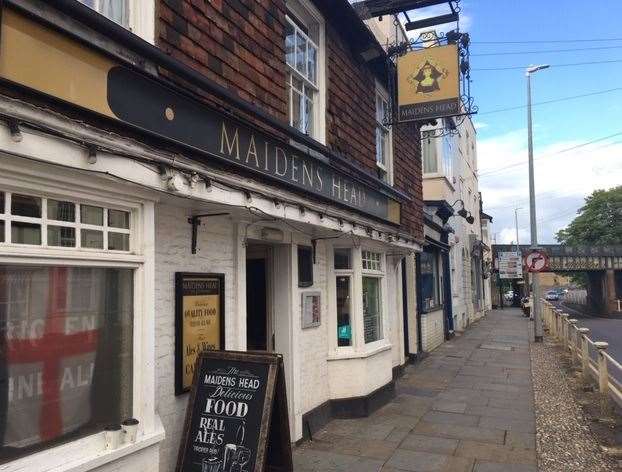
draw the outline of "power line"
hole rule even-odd
[[[532,106],[544,105],[545,104],[556,103],[575,99],[598,95],[609,93],[622,90],[622,87],[592,92],[579,95],[565,97],[557,99],[553,99],[545,101],[537,102],[533,103]],[[504,108],[491,110],[490,111],[478,112],[478,115],[484,115],[527,108],[527,105],[522,105],[518,106]]]
[[[588,39],[568,39],[560,40],[562,39],[554,40],[536,40],[494,41],[472,41],[473,44],[528,44],[551,43],[570,43],[593,42],[601,42],[618,41],[622,41],[622,38],[604,38],[596,39],[590,38]]]
[[[470,56],[494,56],[517,55],[529,54],[552,53],[564,53],[569,52],[590,51],[599,50],[622,49],[622,44],[617,46],[605,46],[584,48],[562,49],[543,50],[527,51],[509,51],[489,53],[482,53],[470,54]]]
[[[614,137],[622,135],[622,131],[608,136],[600,138],[573,146],[553,153],[540,156],[536,158],[537,160],[561,154],[584,147],[592,144],[610,139]],[[519,167],[528,164],[525,162],[521,162],[495,169],[479,174],[479,177],[483,177],[498,173],[515,167]]]
[[[614,59],[616,60],[600,61],[582,62],[576,63],[554,64],[549,65],[552,68],[571,67],[589,65],[620,63],[622,62],[622,59]],[[527,68],[527,66],[508,66],[510,67],[488,68],[472,68],[471,71],[493,71],[516,70],[523,70]]]

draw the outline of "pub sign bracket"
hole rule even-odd
[[[197,238],[198,228],[201,224],[201,220],[210,217],[225,216],[230,214],[228,213],[215,213],[211,214],[206,214],[194,215],[188,218],[188,223],[192,225],[191,248],[191,253],[194,255],[197,251]]]

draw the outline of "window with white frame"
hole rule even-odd
[[[39,246],[53,248],[65,248],[128,252],[130,251],[130,214],[127,210],[108,208],[103,206],[45,197],[25,193],[5,192],[0,191],[0,244]]]
[[[364,340],[366,344],[383,339],[383,323],[382,282],[384,275],[382,264],[382,254],[375,252],[364,250],[362,253],[362,289],[363,311],[363,318]]]
[[[322,24],[318,17],[319,13],[311,11],[312,7],[302,0],[287,0],[288,14],[286,18],[285,39],[285,47],[287,70],[287,84],[289,108],[288,112],[290,125],[304,133],[317,139],[322,138],[320,129],[323,112],[321,108],[320,95],[322,86],[320,56],[322,52]]]
[[[99,204],[83,203],[70,198],[49,197],[24,192],[0,192],[0,345],[4,354],[0,372],[0,380],[4,393],[0,401],[0,463],[4,463],[65,442],[90,435],[133,416],[134,266],[123,261],[135,257],[129,252],[131,211]],[[3,259],[4,252],[12,248],[29,248],[29,259],[23,263]],[[117,255],[103,267],[97,254],[113,254]],[[50,261],[49,249],[60,249],[59,255]],[[73,262],[80,255],[80,265]]]
[[[437,150],[436,140],[434,137],[434,131],[422,131],[421,147],[422,151],[423,169],[424,174],[438,173]]]
[[[129,16],[130,4],[129,6],[130,0],[78,0],[82,3],[88,6],[109,19],[127,28],[130,26]]]
[[[375,130],[376,136],[376,161],[379,177],[386,182],[391,183],[392,171],[392,135],[391,130],[386,123],[389,116],[389,111],[388,94],[379,86],[377,86],[376,93],[376,126]]]
[[[441,303],[440,285],[440,274],[438,256],[438,252],[426,249],[419,255],[420,261],[420,278],[422,306],[424,312],[431,311],[439,307]]]
[[[155,40],[155,0],[77,0],[109,19],[129,30],[143,39],[153,44]]]
[[[384,255],[379,252],[354,248],[341,248],[335,247],[333,251],[333,264],[335,283],[335,303],[337,319],[337,347],[354,347],[354,339],[360,339],[358,347],[384,339],[383,329],[384,303],[383,283],[385,275],[384,264]]]

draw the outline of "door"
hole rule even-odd
[[[272,331],[271,315],[272,311],[270,294],[271,280],[270,276],[271,268],[271,252],[269,246],[257,245],[248,245],[247,250],[246,273],[247,350],[274,351],[274,337]]]

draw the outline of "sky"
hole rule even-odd
[[[532,103],[590,94],[589,96],[533,106],[534,133],[535,178],[538,236],[539,243],[555,243],[555,233],[573,220],[587,195],[598,189],[605,189],[622,184],[622,32],[619,21],[622,16],[622,2],[617,0],[589,1],[589,8],[584,0],[463,0],[460,29],[471,34],[472,93],[480,112],[472,117],[478,132],[479,183],[485,211],[493,217],[493,233],[498,244],[516,241],[514,208],[518,208],[519,239],[522,244],[530,242],[527,149],[526,80],[523,67],[539,64],[550,64],[551,68],[532,75]],[[425,17],[450,11],[443,5],[413,12],[410,18]],[[562,65],[615,60],[620,61],[614,63],[570,66]],[[522,68],[509,70],[483,70],[517,66]],[[504,112],[499,109],[522,107]]]

